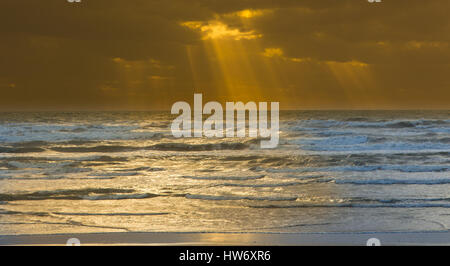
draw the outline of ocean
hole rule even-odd
[[[280,142],[276,149],[260,149],[259,138],[173,138],[169,127],[174,116],[167,112],[42,112],[0,113],[0,235],[111,232],[276,232],[287,233],[310,232],[424,232],[447,231],[450,226],[450,111],[280,111]]]

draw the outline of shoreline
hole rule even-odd
[[[0,245],[60,245],[65,246],[68,239],[73,238],[79,239],[82,245],[138,245],[161,246],[251,246],[366,246],[367,239],[374,238],[380,239],[381,245],[450,245],[450,231],[431,231],[427,232],[362,232],[350,233],[346,232],[298,233],[279,233],[263,232],[259,233],[249,232],[157,232],[122,232],[100,233],[79,233],[16,235],[0,235]]]

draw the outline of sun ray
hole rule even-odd
[[[208,58],[211,68],[213,68],[215,89],[222,99],[232,99],[245,101],[256,100],[269,100],[275,95],[279,101],[284,90],[278,90],[282,86],[279,76],[280,74],[273,60],[268,60],[262,54],[263,48],[261,40],[262,35],[253,29],[251,20],[255,17],[262,16],[269,12],[266,10],[242,10],[234,13],[223,15],[226,17],[231,17],[237,21],[237,25],[241,25],[241,27],[232,27],[221,21],[219,15],[215,20],[207,21],[188,21],[180,24],[201,34],[202,42],[202,48]],[[200,70],[195,62],[195,58],[192,47],[187,47],[187,51],[194,82],[198,84]],[[272,90],[268,90],[267,88],[277,89],[276,93]]]

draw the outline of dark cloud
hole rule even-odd
[[[280,100],[285,107],[302,108],[446,108],[450,107],[450,22],[448,18],[450,3],[446,0],[426,1],[410,0],[387,1],[373,4],[363,0],[310,0],[306,1],[288,0],[151,0],[84,0],[80,3],[69,3],[63,0],[34,1],[24,0],[3,0],[0,4],[0,85],[2,109],[144,109],[167,108],[176,100],[191,98],[194,91],[200,89],[211,97],[229,97],[230,90],[236,98],[253,93],[255,99]],[[263,12],[244,18],[237,13],[248,9]],[[218,40],[208,39],[207,32],[219,35]],[[190,27],[182,25],[187,21],[194,22]],[[222,35],[235,40],[219,40]]]

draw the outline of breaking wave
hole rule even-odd
[[[411,185],[427,185],[446,184],[450,184],[450,178],[444,178],[440,179],[387,179],[365,180],[335,180],[336,184],[344,184],[365,185],[392,185],[396,184]]]
[[[202,180],[252,180],[264,178],[267,175],[258,175],[254,176],[180,176],[183,178],[193,179]]]
[[[83,189],[53,190],[51,191],[39,191],[28,193],[0,194],[0,201],[18,201],[41,200],[84,200],[82,199],[91,200],[121,199],[147,198],[159,196],[159,195],[148,193],[133,193],[136,191],[132,189],[99,188],[85,188]]]
[[[189,199],[211,200],[219,201],[226,200],[241,200],[262,201],[293,201],[297,200],[297,197],[264,197],[244,196],[223,196],[209,195],[205,195],[187,194],[185,197]]]

